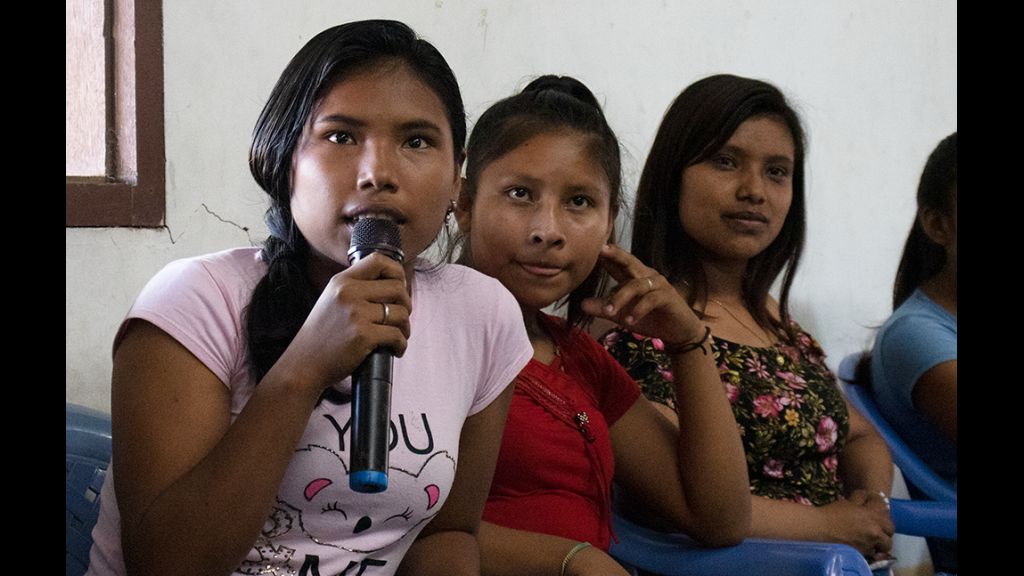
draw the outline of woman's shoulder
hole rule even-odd
[[[422,258],[416,261],[416,281],[422,286],[434,291],[449,293],[460,291],[481,291],[494,290],[499,287],[503,288],[499,281],[467,266],[453,263],[433,263]]]
[[[955,358],[957,339],[957,318],[919,291],[915,291],[886,321],[878,331],[873,348],[873,362],[888,366],[892,363],[909,364],[912,359],[932,363],[936,357],[945,358],[952,354]]]
[[[182,258],[168,263],[150,279],[140,295],[140,299],[144,300],[154,294],[164,297],[172,297],[184,291],[219,291],[236,292],[230,287],[244,287],[248,293],[266,273],[266,265],[259,259],[259,248],[237,248],[203,255]]]
[[[475,346],[492,344],[510,347],[514,350],[531,350],[523,323],[521,310],[513,295],[497,280],[472,269],[456,264],[442,264],[423,267],[417,265],[413,291],[413,313],[417,321],[444,331],[447,338],[460,339]]]
[[[449,263],[443,264],[434,264],[426,263],[422,266],[417,263],[414,289],[414,300],[418,296],[440,301],[454,308],[472,310],[478,313],[482,313],[490,309],[497,309],[504,312],[508,309],[518,310],[518,305],[509,291],[497,280],[473,269],[462,265]]]
[[[929,325],[938,326],[956,331],[957,324],[956,317],[951,314],[940,305],[931,299],[919,289],[913,292],[910,297],[897,308],[883,326],[880,332],[883,333],[894,330],[898,327],[908,327],[913,330],[922,329]]]
[[[179,289],[188,284],[209,282],[226,283],[243,283],[255,285],[266,273],[266,266],[260,258],[260,249],[252,247],[231,249],[195,256],[180,258],[168,263],[154,275],[147,285],[147,289],[163,286],[168,283]]]
[[[823,347],[815,337],[805,329],[794,319],[790,318],[788,324],[788,334],[774,346],[778,350],[795,361],[801,357],[825,370],[830,372],[825,362],[827,356]]]
[[[799,337],[803,337],[816,342],[814,338],[799,322],[792,318],[789,318],[788,325],[791,332]]]
[[[148,309],[163,310],[177,308],[208,310],[227,308],[240,309],[247,305],[254,288],[266,273],[266,265],[259,259],[259,248],[239,248],[174,260],[166,265],[150,279],[140,293],[133,306],[133,310]]]
[[[136,299],[121,325],[114,340],[114,350],[118,347],[131,320],[136,319],[147,321],[168,334],[182,344],[226,383],[230,381],[230,375],[240,362],[242,347],[242,323],[243,311],[250,301],[253,289],[266,272],[266,266],[258,257],[259,250],[255,248],[239,248],[176,260],[168,264],[149,281]]]
[[[202,269],[214,277],[225,277],[236,280],[245,279],[260,279],[266,273],[267,267],[261,258],[262,250],[256,247],[239,247],[180,259],[168,264],[168,267],[183,269]]]

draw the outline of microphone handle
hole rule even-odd
[[[391,385],[393,370],[393,352],[385,347],[379,347],[366,357],[352,375],[352,391],[349,484],[352,491],[364,493],[377,493],[387,489],[388,480]],[[348,254],[350,265],[376,252],[381,253],[400,263],[405,259],[401,247],[400,227],[393,220],[377,218],[365,218],[356,221],[353,227]]]
[[[362,493],[376,493],[386,490],[388,483],[389,448],[388,441],[390,426],[391,380],[393,364],[393,354],[386,350],[378,349],[366,357],[353,375],[353,384],[350,468],[349,484],[352,490]]]

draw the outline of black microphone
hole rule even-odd
[[[390,426],[390,404],[394,353],[391,349],[379,347],[366,357],[352,374],[352,388],[351,445],[349,485],[352,490],[361,493],[375,493],[385,491],[388,485],[388,437]],[[348,256],[349,263],[353,264],[375,252],[379,252],[401,263],[404,257],[401,247],[400,229],[392,220],[377,218],[360,218],[353,227]]]

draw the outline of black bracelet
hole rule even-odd
[[[700,349],[705,356],[709,355],[706,345],[710,338],[711,334],[711,328],[705,325],[705,332],[701,339],[695,342],[680,344],[665,343],[664,352],[671,356],[684,354],[694,350]]]

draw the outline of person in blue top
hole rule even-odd
[[[957,471],[957,134],[953,133],[940,142],[927,161],[917,192],[918,211],[897,271],[893,300],[894,312],[878,332],[871,357],[872,389],[882,414],[909,446],[936,472],[955,484]],[[946,547],[953,557],[936,550],[935,542],[929,542],[936,568],[956,568],[955,543]],[[908,486],[913,496],[917,488]]]

